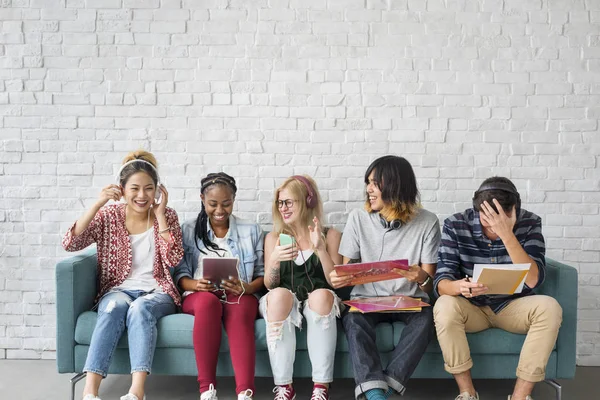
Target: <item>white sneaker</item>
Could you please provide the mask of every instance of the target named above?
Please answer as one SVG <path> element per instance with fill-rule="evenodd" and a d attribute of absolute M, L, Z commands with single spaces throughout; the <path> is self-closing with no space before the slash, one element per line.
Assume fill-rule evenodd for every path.
<path fill-rule="evenodd" d="M 139 398 L 135 395 L 131 393 L 129 393 L 125 395 L 120 397 L 120 400 L 139 400 Z M 142 400 L 146 400 L 146 397 L 145 394 Z"/>
<path fill-rule="evenodd" d="M 102 400 L 97 396 L 95 396 L 91 394 L 86 394 L 88 395 L 84 396 L 82 400 Z"/>
<path fill-rule="evenodd" d="M 238 396 L 237 400 L 253 400 L 253 391 L 249 389 L 247 389 L 247 390 L 238 394 Z"/>
<path fill-rule="evenodd" d="M 217 393 L 216 389 L 214 388 L 213 384 L 210 384 L 209 389 L 209 390 L 201 394 L 200 399 L 201 400 L 218 400 Z"/>
<path fill-rule="evenodd" d="M 533 400 L 533 399 L 532 397 L 528 395 L 526 398 L 526 400 Z M 511 400 L 511 395 L 509 395 L 508 398 L 508 400 Z"/>
<path fill-rule="evenodd" d="M 457 396 L 455 400 L 479 400 L 479 396 L 477 392 L 475 396 L 470 395 L 469 392 L 463 392 Z"/>

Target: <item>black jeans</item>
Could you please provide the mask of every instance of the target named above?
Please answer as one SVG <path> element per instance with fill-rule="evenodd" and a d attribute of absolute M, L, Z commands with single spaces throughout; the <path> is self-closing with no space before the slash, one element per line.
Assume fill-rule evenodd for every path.
<path fill-rule="evenodd" d="M 342 317 L 342 323 L 348 340 L 350 356 L 352 361 L 355 380 L 356 384 L 355 395 L 357 399 L 368 390 L 378 388 L 387 391 L 389 387 L 402 395 L 405 390 L 405 385 L 417 366 L 429 343 L 434 333 L 434 328 L 432 307 L 424 307 L 420 313 L 375 313 L 363 314 L 356 312 L 345 312 Z M 384 371 L 376 344 L 376 333 L 375 326 L 381 322 L 396 322 L 397 320 L 406 324 L 401 334 L 400 339 L 393 350 L 391 359 Z"/>

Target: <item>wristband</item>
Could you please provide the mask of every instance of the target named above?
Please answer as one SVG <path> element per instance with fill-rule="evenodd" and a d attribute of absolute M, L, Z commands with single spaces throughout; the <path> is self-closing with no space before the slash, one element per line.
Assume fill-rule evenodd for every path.
<path fill-rule="evenodd" d="M 422 282 L 424 283 L 418 283 L 418 285 L 422 288 L 426 286 L 431 280 L 431 276 L 428 274 L 427 278 Z"/>

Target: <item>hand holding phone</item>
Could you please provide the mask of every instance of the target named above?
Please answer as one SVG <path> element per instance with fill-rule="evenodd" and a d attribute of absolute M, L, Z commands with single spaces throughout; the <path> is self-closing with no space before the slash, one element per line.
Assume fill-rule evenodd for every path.
<path fill-rule="evenodd" d="M 289 235 L 285 234 L 280 234 L 279 238 L 275 247 L 271 255 L 271 260 L 274 262 L 288 261 L 293 260 L 297 257 L 298 249 L 296 243 L 295 238 Z"/>
<path fill-rule="evenodd" d="M 279 235 L 279 238 L 280 246 L 293 245 L 295 244 L 295 238 L 292 236 L 285 234 L 284 235 L 283 233 Z"/>

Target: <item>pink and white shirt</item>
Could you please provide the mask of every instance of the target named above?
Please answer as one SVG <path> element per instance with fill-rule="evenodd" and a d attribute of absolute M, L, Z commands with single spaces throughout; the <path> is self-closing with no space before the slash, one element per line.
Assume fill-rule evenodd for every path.
<path fill-rule="evenodd" d="M 130 273 L 132 265 L 132 250 L 130 238 L 125 223 L 125 212 L 126 204 L 112 204 L 101 208 L 85 230 L 77 236 L 73 235 L 75 224 L 67 231 L 62 240 L 62 246 L 67 251 L 80 251 L 95 242 L 97 245 L 99 289 L 96 301 L 109 290 L 123 283 Z M 181 305 L 181 298 L 168 269 L 177 266 L 183 257 L 182 236 L 180 226 L 176 212 L 172 208 L 167 208 L 165 214 L 167 223 L 170 228 L 171 242 L 166 241 L 158 234 L 159 228 L 157 219 L 155 219 L 153 232 L 155 245 L 153 269 L 153 276 L 163 291 L 171 296 L 177 305 Z"/>

